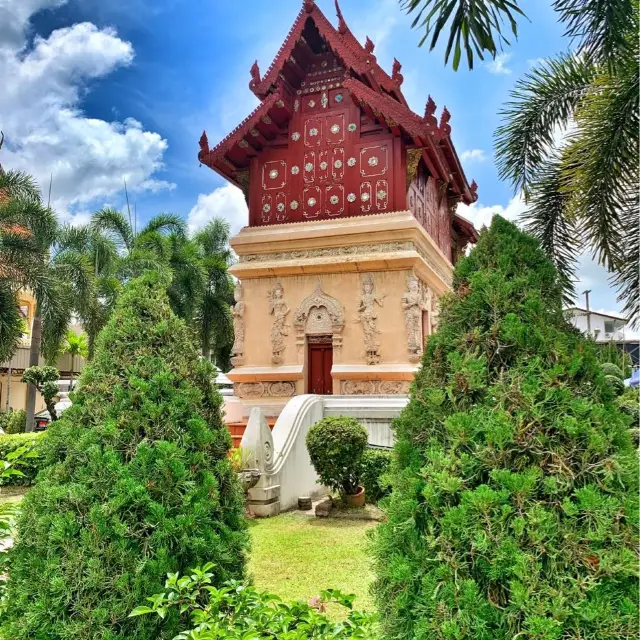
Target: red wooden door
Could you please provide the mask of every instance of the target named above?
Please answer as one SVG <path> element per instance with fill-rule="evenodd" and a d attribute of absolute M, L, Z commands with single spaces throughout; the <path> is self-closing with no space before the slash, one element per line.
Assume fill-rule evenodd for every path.
<path fill-rule="evenodd" d="M 332 380 L 331 376 L 332 360 L 332 344 L 312 344 L 307 345 L 309 349 L 308 356 L 308 364 L 309 368 L 308 383 L 308 392 L 312 394 L 327 395 L 332 395 Z"/>

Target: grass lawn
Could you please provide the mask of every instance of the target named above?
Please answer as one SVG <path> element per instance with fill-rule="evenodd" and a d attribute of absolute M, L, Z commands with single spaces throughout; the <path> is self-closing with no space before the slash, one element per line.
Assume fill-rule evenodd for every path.
<path fill-rule="evenodd" d="M 252 543 L 249 564 L 249 573 L 254 577 L 255 587 L 273 592 L 285 600 L 308 599 L 327 588 L 336 588 L 346 593 L 357 594 L 355 607 L 362 610 L 374 610 L 369 590 L 373 575 L 370 569 L 370 560 L 366 553 L 367 536 L 366 532 L 375 526 L 376 522 L 320 519 L 292 514 L 284 514 L 274 518 L 251 521 L 250 528 Z"/>

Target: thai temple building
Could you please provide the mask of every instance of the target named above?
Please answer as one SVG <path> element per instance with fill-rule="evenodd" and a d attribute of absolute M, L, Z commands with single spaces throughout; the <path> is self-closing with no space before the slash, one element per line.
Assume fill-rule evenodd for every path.
<path fill-rule="evenodd" d="M 403 95 L 401 65 L 396 59 L 390 75 L 376 61 L 374 44 L 368 37 L 362 45 L 348 28 L 336 1 L 337 29 L 312 0 L 306 0 L 267 73 L 261 74 L 257 61 L 251 69 L 250 89 L 261 101 L 259 106 L 230 134 L 211 149 L 205 132 L 200 139 L 199 160 L 243 191 L 249 210 L 248 224 L 231 241 L 239 260 L 231 272 L 239 280 L 234 311 L 235 336 L 232 371 L 228 373 L 247 416 L 252 406 L 261 406 L 267 415 L 276 416 L 291 397 L 300 394 L 373 395 L 406 394 L 421 357 L 424 342 L 438 323 L 438 298 L 451 287 L 453 265 L 468 244 L 478 240 L 472 224 L 455 213 L 458 202 L 473 203 L 477 198 L 475 181 L 469 185 L 451 139 L 450 115 L 445 107 L 437 118 L 435 101 L 428 99 L 423 116 L 412 112 Z"/>

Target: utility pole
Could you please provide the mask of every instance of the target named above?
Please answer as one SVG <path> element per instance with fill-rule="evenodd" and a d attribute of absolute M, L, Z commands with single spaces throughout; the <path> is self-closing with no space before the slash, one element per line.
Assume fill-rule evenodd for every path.
<path fill-rule="evenodd" d="M 586 290 L 582 293 L 585 295 L 586 305 L 587 330 L 587 334 L 591 335 L 591 317 L 590 306 L 589 295 L 591 292 L 591 290 Z"/>

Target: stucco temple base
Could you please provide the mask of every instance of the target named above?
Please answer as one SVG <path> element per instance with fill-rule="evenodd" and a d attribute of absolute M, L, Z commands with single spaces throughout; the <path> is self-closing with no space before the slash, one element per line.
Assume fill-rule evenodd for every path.
<path fill-rule="evenodd" d="M 241 298 L 236 308 L 236 334 L 242 337 L 234 346 L 236 367 L 227 374 L 247 416 L 253 407 L 260 407 L 267 416 L 277 416 L 291 397 L 316 391 L 318 384 L 330 395 L 406 395 L 418 365 L 424 341 L 437 325 L 439 297 L 449 289 L 452 277 L 452 265 L 409 211 L 353 218 L 245 228 L 230 241 L 240 260 L 230 270 L 241 282 Z"/>

